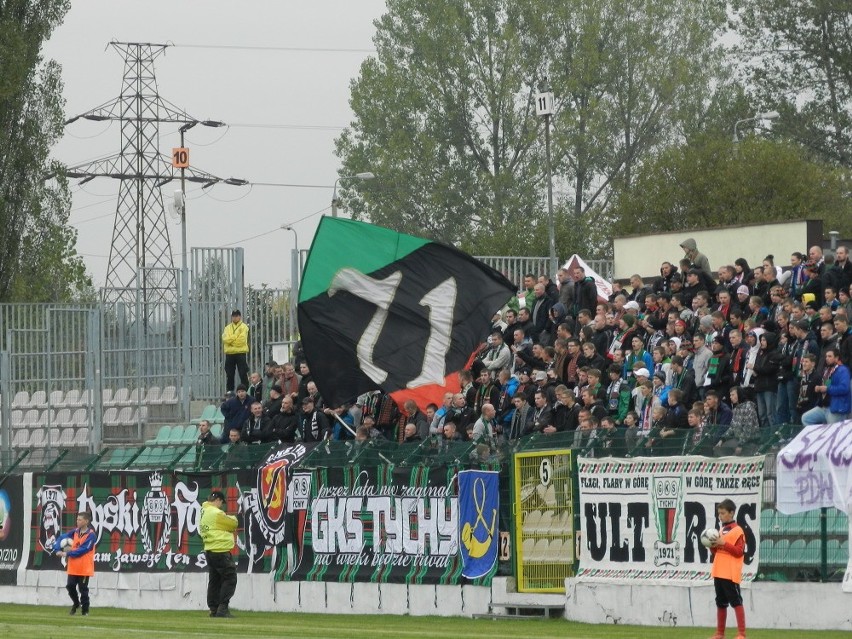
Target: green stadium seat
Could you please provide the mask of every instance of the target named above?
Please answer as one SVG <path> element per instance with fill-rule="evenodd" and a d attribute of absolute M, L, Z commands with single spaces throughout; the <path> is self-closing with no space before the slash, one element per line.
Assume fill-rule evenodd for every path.
<path fill-rule="evenodd" d="M 788 534 L 787 529 L 787 522 L 790 516 L 775 510 L 775 516 L 771 530 L 766 530 L 767 534 L 777 536 L 784 536 Z"/>
<path fill-rule="evenodd" d="M 181 441 L 182 444 L 190 444 L 194 443 L 197 439 L 198 435 L 198 430 L 196 426 L 190 424 L 185 427 L 182 440 Z M 211 429 L 212 432 L 212 426 Z"/>
<path fill-rule="evenodd" d="M 196 425 L 203 420 L 207 420 L 213 422 L 215 419 L 218 411 L 218 407 L 212 404 L 208 404 L 202 411 L 200 416 L 191 420 L 192 424 Z"/>
<path fill-rule="evenodd" d="M 839 562 L 840 548 L 840 541 L 836 539 L 829 539 L 827 543 L 827 562 L 829 566 L 838 566 L 846 564 L 846 558 Z"/>
<path fill-rule="evenodd" d="M 216 407 L 216 411 L 214 417 L 214 423 L 219 424 L 224 424 L 225 419 L 219 407 Z"/>
<path fill-rule="evenodd" d="M 190 468 L 194 467 L 197 459 L 197 451 L 195 447 L 191 447 L 181 456 L 176 465 L 179 468 Z"/>
<path fill-rule="evenodd" d="M 146 441 L 145 444 L 148 445 L 162 445 L 168 442 L 171 433 L 172 427 L 169 425 L 162 425 L 154 438 Z"/>
<path fill-rule="evenodd" d="M 170 445 L 174 445 L 182 443 L 184 439 L 185 425 L 179 424 L 172 427 L 171 435 L 167 444 Z"/>
<path fill-rule="evenodd" d="M 770 534 L 775 522 L 776 512 L 773 508 L 766 508 L 761 511 L 761 517 L 760 530 L 763 535 Z"/>
<path fill-rule="evenodd" d="M 152 462 L 156 451 L 161 449 L 158 447 L 145 447 L 142 451 L 132 462 L 130 466 L 132 468 L 149 468 L 153 466 Z"/>
<path fill-rule="evenodd" d="M 782 565 L 785 563 L 790 544 L 789 539 L 782 539 L 775 542 L 771 555 L 771 561 L 766 563 L 773 565 Z"/>
<path fill-rule="evenodd" d="M 211 428 L 211 432 L 215 437 L 220 438 L 222 434 L 223 426 L 223 424 L 219 423 L 215 423 Z"/>
<path fill-rule="evenodd" d="M 805 540 L 801 539 L 797 539 L 791 543 L 785 557 L 784 562 L 788 564 L 797 565 L 802 564 L 806 546 Z"/>
<path fill-rule="evenodd" d="M 848 533 L 849 525 L 849 521 L 847 515 L 842 511 L 835 509 L 829 509 L 828 534 L 835 535 L 844 535 Z"/>
<path fill-rule="evenodd" d="M 762 539 L 760 544 L 759 551 L 760 560 L 759 561 L 760 565 L 772 565 L 773 561 L 774 543 L 772 539 Z"/>
<path fill-rule="evenodd" d="M 122 448 L 116 448 L 108 452 L 98 465 L 99 468 L 108 469 L 120 469 L 126 464 L 130 456 L 130 450 Z"/>
<path fill-rule="evenodd" d="M 845 540 L 840 543 L 837 553 L 836 557 L 838 561 L 841 565 L 846 565 L 849 560 L 849 551 L 848 540 Z"/>
<path fill-rule="evenodd" d="M 802 559 L 801 563 L 806 566 L 811 567 L 818 566 L 821 562 L 821 540 L 812 540 L 807 543 L 802 555 Z"/>

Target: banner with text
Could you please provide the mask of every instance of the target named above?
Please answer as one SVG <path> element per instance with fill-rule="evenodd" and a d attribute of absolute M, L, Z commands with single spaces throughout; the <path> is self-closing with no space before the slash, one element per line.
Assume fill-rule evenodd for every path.
<path fill-rule="evenodd" d="M 698 541 L 705 528 L 720 528 L 715 507 L 722 499 L 731 498 L 737 506 L 736 519 L 745 532 L 746 548 L 743 584 L 754 580 L 758 565 L 759 525 L 762 500 L 763 457 L 742 458 L 666 457 L 658 458 L 579 460 L 580 509 L 582 538 L 578 578 L 590 581 L 679 585 L 712 584 L 710 573 L 711 552 Z"/>
<path fill-rule="evenodd" d="M 420 466 L 413 469 L 352 466 L 294 472 L 290 504 L 295 523 L 298 553 L 295 571 L 289 576 L 290 580 L 459 584 L 466 573 L 466 560 L 483 558 L 491 555 L 499 540 L 495 517 L 488 513 L 499 512 L 498 482 L 486 476 L 471 476 L 465 484 L 472 493 L 462 499 L 475 506 L 464 509 L 471 521 L 460 521 L 457 470 L 453 468 Z M 476 584 L 488 585 L 496 569 L 495 561 L 487 571 L 473 571 L 480 577 L 471 581 Z M 459 548 L 460 530 L 467 543 L 464 558 Z"/>
<path fill-rule="evenodd" d="M 0 486 L 0 585 L 17 585 L 17 573 L 24 551 L 24 530 L 27 520 L 23 497 L 24 475 L 7 476 Z"/>
<path fill-rule="evenodd" d="M 835 507 L 848 515 L 852 514 L 852 420 L 837 423 L 805 427 L 797 436 L 777 454 L 777 508 L 781 513 L 792 514 L 823 508 Z M 852 592 L 852 556 L 848 561 L 842 584 L 843 592 Z M 852 528 L 847 533 L 852 542 Z"/>

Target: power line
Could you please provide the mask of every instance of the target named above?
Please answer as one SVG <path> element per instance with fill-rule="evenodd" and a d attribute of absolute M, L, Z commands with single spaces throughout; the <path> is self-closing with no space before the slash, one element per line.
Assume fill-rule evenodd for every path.
<path fill-rule="evenodd" d="M 320 125 L 306 125 L 284 124 L 259 124 L 238 123 L 234 124 L 228 124 L 229 127 L 240 128 L 252 128 L 275 129 L 308 130 L 333 131 L 340 131 L 345 129 L 346 127 L 342 126 Z"/>
<path fill-rule="evenodd" d="M 211 49 L 232 50 L 263 51 L 296 52 L 348 53 L 354 53 L 365 54 L 376 53 L 376 49 L 340 48 L 310 47 L 291 47 L 269 46 L 231 45 L 180 44 L 172 44 L 171 46 L 179 48 Z"/>

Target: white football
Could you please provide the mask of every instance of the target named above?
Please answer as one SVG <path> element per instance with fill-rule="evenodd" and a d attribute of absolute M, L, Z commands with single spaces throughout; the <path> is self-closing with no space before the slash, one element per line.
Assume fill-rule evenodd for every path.
<path fill-rule="evenodd" d="M 720 534 L 718 530 L 714 528 L 708 528 L 702 532 L 700 538 L 700 542 L 706 547 L 710 547 L 720 538 Z"/>
<path fill-rule="evenodd" d="M 65 551 L 69 550 L 71 548 L 73 541 L 69 538 L 65 538 L 61 541 L 60 545 L 62 550 Z"/>

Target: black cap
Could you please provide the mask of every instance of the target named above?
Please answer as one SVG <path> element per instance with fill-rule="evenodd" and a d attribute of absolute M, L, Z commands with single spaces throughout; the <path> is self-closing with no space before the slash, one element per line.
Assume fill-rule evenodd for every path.
<path fill-rule="evenodd" d="M 219 490 L 214 490 L 209 494 L 208 501 L 218 500 L 225 501 L 225 496 L 223 492 Z"/>
<path fill-rule="evenodd" d="M 245 385 L 241 384 L 237 386 L 236 389 L 238 391 L 242 390 L 243 391 L 247 391 L 247 389 Z"/>
<path fill-rule="evenodd" d="M 276 385 L 271 386 L 270 391 L 273 391 L 279 394 L 284 394 L 280 385 L 276 384 Z"/>

